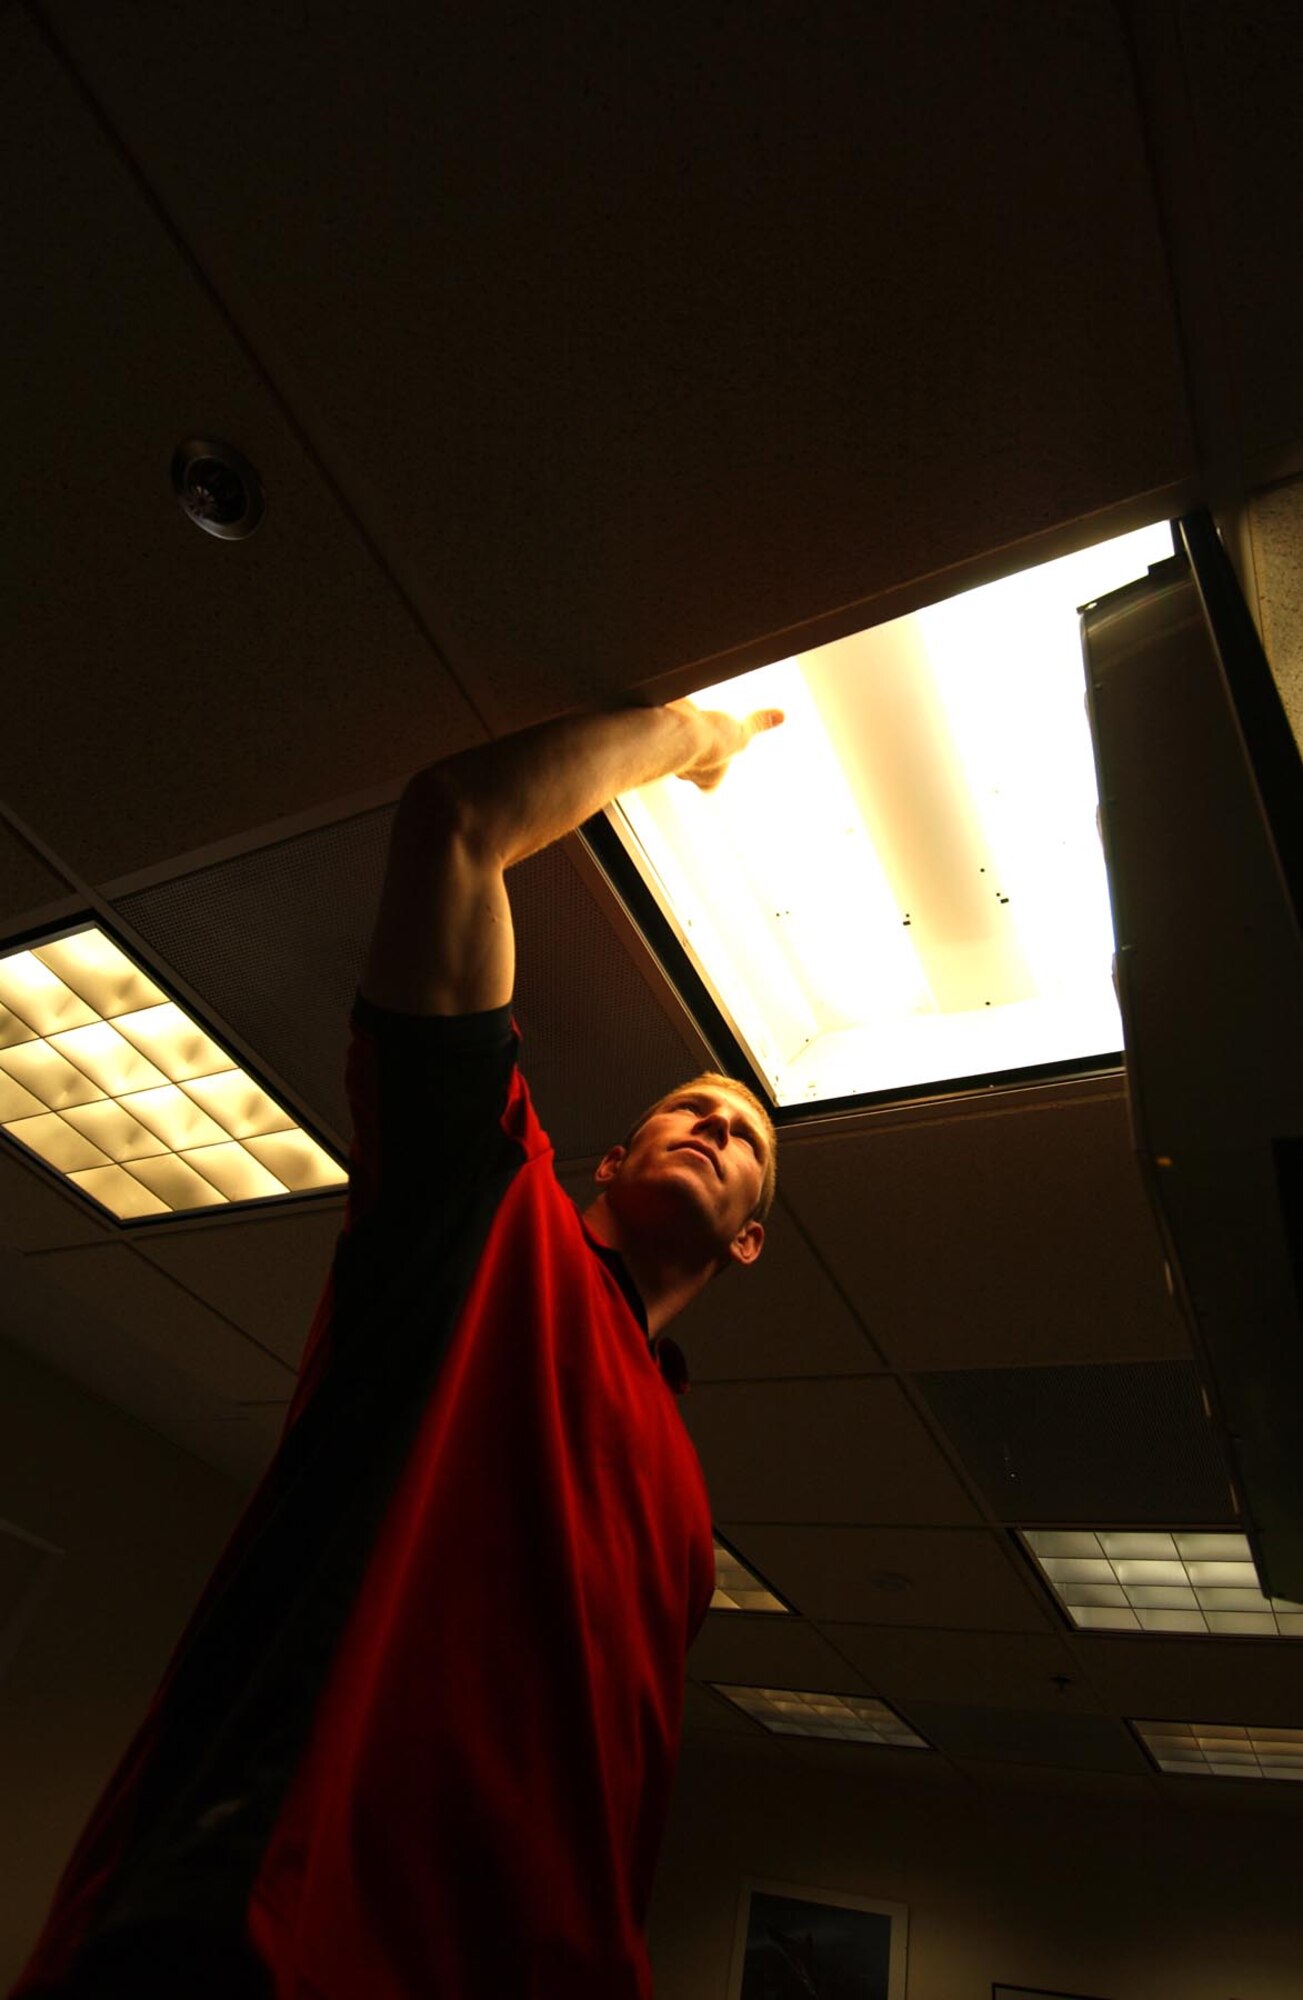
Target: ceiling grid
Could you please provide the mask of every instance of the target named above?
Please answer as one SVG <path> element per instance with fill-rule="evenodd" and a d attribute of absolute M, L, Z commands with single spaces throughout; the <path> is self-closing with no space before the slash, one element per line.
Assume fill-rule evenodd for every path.
<path fill-rule="evenodd" d="M 16 234 L 6 368 L 25 391 L 14 425 L 11 656 L 22 663 L 0 758 L 0 801 L 40 838 L 41 854 L 0 827 L 0 903 L 17 924 L 85 882 L 197 997 L 332 1136 L 346 1137 L 346 1020 L 382 875 L 392 802 L 410 770 L 494 733 L 599 699 L 689 689 L 1171 509 L 1199 486 L 1177 322 L 1150 168 L 1177 111 L 1208 169 L 1193 236 L 1212 245 L 1203 283 L 1225 318 L 1221 414 L 1243 463 L 1294 462 L 1302 420 L 1280 214 L 1299 177 L 1285 10 L 1185 6 L 1185 69 L 1159 73 L 1140 129 L 1129 56 L 1107 0 L 1050 9 L 889 7 L 872 42 L 757 13 L 738 42 L 702 14 L 673 50 L 641 28 L 622 52 L 581 8 L 563 48 L 532 18 L 509 66 L 473 16 L 327 0 L 312 35 L 252 0 L 209 13 L 43 0 L 0 23 Z M 1157 1772 L 1127 1718 L 1300 1728 L 1298 1643 L 1074 1631 L 1013 1540 L 1017 1525 L 1229 1527 L 1234 1519 L 1132 1151 L 1118 1074 L 818 1119 L 785 1137 L 770 1241 L 755 1273 L 732 1273 L 681 1322 L 694 1385 L 684 1404 L 723 1536 L 795 1610 L 711 1613 L 689 1663 L 688 1730 L 743 1754 L 951 1789 L 1041 1784 L 1177 1802 L 1291 1788 Z M 128 1241 L 5 1146 L 0 1155 L 1 1332 L 251 1490 L 269 1460 L 344 1212 L 338 1197 L 138 1228 Z M 525 1068 L 577 1200 L 603 1148 L 700 1054 L 598 883 L 556 850 L 514 875 Z M 229 546 L 194 532 L 167 484 L 173 447 L 208 426 L 251 458 L 268 494 L 257 537 Z M 775 1739 L 713 1688 L 775 1687 L 887 1702 L 933 1749 Z M 1287 490 L 1256 506 L 1256 549 L 1272 659 L 1297 663 L 1297 506 Z M 196 102 L 223 104 L 222 144 L 196 143 Z"/>

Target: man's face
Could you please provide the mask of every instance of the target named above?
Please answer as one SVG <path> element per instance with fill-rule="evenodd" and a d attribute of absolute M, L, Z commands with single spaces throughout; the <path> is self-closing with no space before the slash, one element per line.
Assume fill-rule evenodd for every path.
<path fill-rule="evenodd" d="M 640 1216 L 650 1225 L 683 1230 L 697 1237 L 707 1232 L 719 1250 L 740 1262 L 752 1262 L 763 1240 L 763 1226 L 751 1219 L 762 1190 L 767 1159 L 767 1135 L 753 1108 L 739 1095 L 713 1085 L 694 1085 L 669 1096 L 638 1128 L 627 1151 L 617 1147 L 605 1157 L 597 1177 L 607 1185 L 608 1198 L 633 1220 Z"/>

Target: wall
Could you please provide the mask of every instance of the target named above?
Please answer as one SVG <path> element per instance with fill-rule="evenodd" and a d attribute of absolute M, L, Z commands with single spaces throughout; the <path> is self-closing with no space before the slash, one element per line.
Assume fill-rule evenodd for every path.
<path fill-rule="evenodd" d="M 0 1681 L 0 1992 L 6 1991 L 28 1955 L 65 1860 L 147 1705 L 177 1638 L 248 1497 L 235 1483 L 10 1345 L 0 1344 L 0 1517 L 66 1551 L 40 1607 Z"/>
<path fill-rule="evenodd" d="M 992 1980 L 1111 2000 L 1297 2000 L 1303 1989 L 1303 1923 L 1297 1899 L 1300 1835 L 1297 1787 L 1263 1813 L 1120 1803 L 1049 1790 L 891 1785 L 692 1745 L 684 1752 L 650 1926 L 657 2000 L 726 2000 L 742 1877 L 824 1887 L 909 1906 L 908 2000 L 989 2000 Z"/>

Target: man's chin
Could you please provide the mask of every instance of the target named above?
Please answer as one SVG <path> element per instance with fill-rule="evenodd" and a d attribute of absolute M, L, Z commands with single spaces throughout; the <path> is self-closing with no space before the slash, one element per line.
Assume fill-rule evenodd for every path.
<path fill-rule="evenodd" d="M 643 1226 L 679 1227 L 713 1236 L 718 1229 L 718 1216 L 714 1198 L 715 1183 L 712 1170 L 706 1161 L 681 1163 L 667 1161 L 665 1170 L 643 1175 L 622 1190 L 621 1207 L 631 1220 L 637 1220 Z"/>

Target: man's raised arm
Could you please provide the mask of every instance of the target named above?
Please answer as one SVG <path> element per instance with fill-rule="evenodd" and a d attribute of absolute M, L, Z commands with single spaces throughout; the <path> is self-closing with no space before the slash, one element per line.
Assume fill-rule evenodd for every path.
<path fill-rule="evenodd" d="M 361 986 L 364 996 L 381 1006 L 411 1013 L 454 1015 L 502 1007 L 513 997 L 514 941 L 504 870 L 572 831 L 617 795 L 670 774 L 710 790 L 720 782 L 729 762 L 756 734 L 782 721 L 781 710 L 761 710 L 743 720 L 676 701 L 661 707 L 633 707 L 565 717 L 453 756 L 414 775 L 405 789 L 395 821 L 381 903 Z"/>

